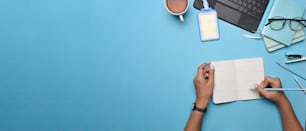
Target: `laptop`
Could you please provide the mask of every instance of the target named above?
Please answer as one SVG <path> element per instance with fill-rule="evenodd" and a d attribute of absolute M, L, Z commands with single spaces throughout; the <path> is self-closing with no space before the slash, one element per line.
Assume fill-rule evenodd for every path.
<path fill-rule="evenodd" d="M 209 6 L 217 11 L 218 17 L 219 18 L 223 20 L 241 28 L 250 32 L 255 33 L 261 21 L 267 6 L 268 6 L 269 0 L 208 0 Z M 203 1 L 201 0 L 195 0 L 193 6 L 197 9 L 201 10 L 203 7 Z"/>

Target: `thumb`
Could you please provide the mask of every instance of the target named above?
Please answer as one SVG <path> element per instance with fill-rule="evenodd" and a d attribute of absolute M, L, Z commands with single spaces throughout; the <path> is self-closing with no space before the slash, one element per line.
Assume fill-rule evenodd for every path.
<path fill-rule="evenodd" d="M 266 99 L 268 96 L 268 92 L 265 90 L 263 89 L 266 88 L 262 85 L 260 85 L 256 87 L 256 89 L 259 93 L 261 95 L 265 97 Z"/>
<path fill-rule="evenodd" d="M 211 66 L 209 74 L 209 81 L 210 83 L 214 83 L 215 77 L 214 79 L 215 75 L 215 70 L 214 65 L 211 65 Z"/>

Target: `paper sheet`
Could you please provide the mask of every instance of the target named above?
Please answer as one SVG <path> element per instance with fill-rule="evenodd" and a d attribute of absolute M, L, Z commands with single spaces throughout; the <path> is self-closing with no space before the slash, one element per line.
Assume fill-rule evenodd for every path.
<path fill-rule="evenodd" d="M 216 104 L 230 102 L 240 100 L 249 100 L 261 98 L 258 93 L 250 90 L 254 86 L 254 82 L 259 84 L 264 79 L 264 75 L 263 58 L 250 58 L 248 59 L 228 60 L 224 61 L 220 61 L 212 62 L 212 65 L 216 66 L 215 67 L 215 85 L 213 93 L 213 102 Z"/>

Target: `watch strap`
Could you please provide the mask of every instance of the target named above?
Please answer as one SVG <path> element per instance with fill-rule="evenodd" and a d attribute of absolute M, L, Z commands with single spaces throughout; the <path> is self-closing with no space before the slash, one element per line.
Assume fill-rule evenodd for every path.
<path fill-rule="evenodd" d="M 191 110 L 194 110 L 204 113 L 207 111 L 207 108 L 202 109 L 204 108 L 198 108 L 196 105 L 196 103 L 193 103 L 193 109 Z"/>

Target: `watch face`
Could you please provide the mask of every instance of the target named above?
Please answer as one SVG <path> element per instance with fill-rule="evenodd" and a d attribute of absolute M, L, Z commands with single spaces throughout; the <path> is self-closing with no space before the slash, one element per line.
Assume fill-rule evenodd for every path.
<path fill-rule="evenodd" d="M 192 105 L 192 110 L 195 110 L 195 106 L 196 107 L 194 102 Z"/>

